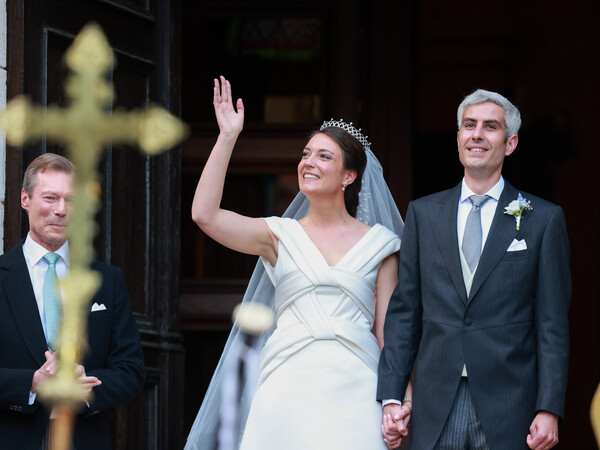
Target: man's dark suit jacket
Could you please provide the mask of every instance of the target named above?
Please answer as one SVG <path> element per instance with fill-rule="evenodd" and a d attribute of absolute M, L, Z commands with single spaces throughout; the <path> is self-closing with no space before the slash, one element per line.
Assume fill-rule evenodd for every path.
<path fill-rule="evenodd" d="M 0 448 L 39 450 L 48 425 L 49 411 L 37 398 L 33 405 L 29 405 L 29 394 L 34 373 L 45 361 L 44 353 L 47 347 L 39 313 L 21 243 L 0 257 Z M 74 432 L 74 445 L 81 450 L 107 449 L 111 448 L 107 410 L 131 400 L 143 390 L 145 372 L 139 332 L 132 314 L 130 301 L 122 271 L 105 263 L 95 262 L 91 268 L 102 275 L 102 285 L 90 303 L 89 311 L 88 336 L 89 347 L 83 363 L 87 375 L 99 378 L 103 384 L 93 389 L 94 397 L 89 409 L 85 405 L 76 420 Z M 94 302 L 106 306 L 105 310 L 90 312 Z"/>
<path fill-rule="evenodd" d="M 533 210 L 526 212 L 517 231 L 515 218 L 504 213 L 504 207 L 517 198 L 519 192 L 507 182 L 500 197 L 468 298 L 461 268 L 457 234 L 457 211 L 461 186 L 414 201 L 409 206 L 403 232 L 398 285 L 391 299 L 385 323 L 385 345 L 380 359 L 378 399 L 402 398 L 411 373 L 414 381 L 411 450 L 432 449 L 439 437 L 450 411 L 461 377 L 462 367 L 466 363 L 472 399 L 490 447 L 494 450 L 527 449 L 526 436 L 537 411 L 544 410 L 563 416 L 569 353 L 568 314 L 571 292 L 568 240 L 564 216 L 561 208 L 533 195 L 522 193 L 531 203 Z M 514 239 L 526 241 L 527 250 L 507 251 Z"/>

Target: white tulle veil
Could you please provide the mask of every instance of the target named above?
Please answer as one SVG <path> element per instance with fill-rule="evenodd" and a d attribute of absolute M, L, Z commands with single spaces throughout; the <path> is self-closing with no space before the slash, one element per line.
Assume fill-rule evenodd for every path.
<path fill-rule="evenodd" d="M 240 405 L 222 404 L 223 392 L 228 389 L 227 374 L 236 363 L 235 359 L 239 358 L 239 348 L 248 344 L 250 337 L 234 324 L 202 404 L 187 439 L 185 450 L 216 450 L 221 422 L 220 411 L 224 407 L 225 414 L 236 415 L 237 423 L 241 424 L 234 436 L 229 437 L 231 445 L 225 447 L 232 450 L 238 448 L 241 438 L 255 387 L 256 374 L 250 374 L 240 388 Z M 322 129 L 328 126 L 336 126 L 344 129 L 359 139 L 364 146 L 367 154 L 367 163 L 363 176 L 356 218 L 369 226 L 379 223 L 401 236 L 404 223 L 383 176 L 382 167 L 370 148 L 370 144 L 364 136 L 350 124 L 338 121 L 330 121 L 323 124 Z M 263 266 L 262 262 L 258 260 L 243 298 L 243 303 L 258 302 L 273 308 L 274 303 L 274 287 Z M 299 192 L 282 216 L 299 220 L 307 214 L 309 209 L 308 199 Z M 261 350 L 273 330 L 251 338 L 252 345 L 256 350 Z"/>

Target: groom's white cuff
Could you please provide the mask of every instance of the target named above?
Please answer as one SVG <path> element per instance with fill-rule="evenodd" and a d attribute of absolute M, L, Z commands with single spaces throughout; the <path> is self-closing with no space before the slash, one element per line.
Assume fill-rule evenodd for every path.
<path fill-rule="evenodd" d="M 402 405 L 402 402 L 398 400 L 394 399 L 386 399 L 382 400 L 382 406 L 386 406 L 388 404 L 395 404 Z"/>

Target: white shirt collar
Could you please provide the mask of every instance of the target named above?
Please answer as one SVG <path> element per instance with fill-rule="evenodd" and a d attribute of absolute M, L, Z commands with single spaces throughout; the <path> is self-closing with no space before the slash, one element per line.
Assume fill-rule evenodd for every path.
<path fill-rule="evenodd" d="M 23 251 L 27 264 L 30 268 L 38 264 L 39 262 L 49 251 L 32 239 L 29 233 L 28 234 L 23 245 Z M 62 259 L 65 263 L 68 270 L 70 267 L 69 248 L 67 240 L 56 252 Z"/>
<path fill-rule="evenodd" d="M 484 194 L 488 195 L 495 200 L 498 201 L 505 185 L 505 182 L 502 176 L 501 176 L 497 183 L 487 192 Z M 460 202 L 466 201 L 472 195 L 476 195 L 467 185 L 464 177 L 463 176 L 461 192 Z"/>

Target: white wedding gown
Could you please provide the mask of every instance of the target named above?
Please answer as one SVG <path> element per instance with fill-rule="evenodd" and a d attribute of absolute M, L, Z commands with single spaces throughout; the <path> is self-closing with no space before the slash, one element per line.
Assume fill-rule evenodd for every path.
<path fill-rule="evenodd" d="M 400 238 L 378 223 L 333 267 L 329 266 L 300 224 L 294 219 L 272 217 L 265 220 L 279 240 L 277 265 L 273 268 L 265 259 L 263 263 L 275 287 L 276 328 L 262 350 L 259 380 L 245 429 L 241 446 L 242 450 L 323 450 L 327 449 L 362 450 L 386 449 L 381 433 L 381 405 L 376 401 L 377 367 L 380 351 L 372 330 L 374 322 L 376 276 L 382 261 L 400 248 Z"/>

